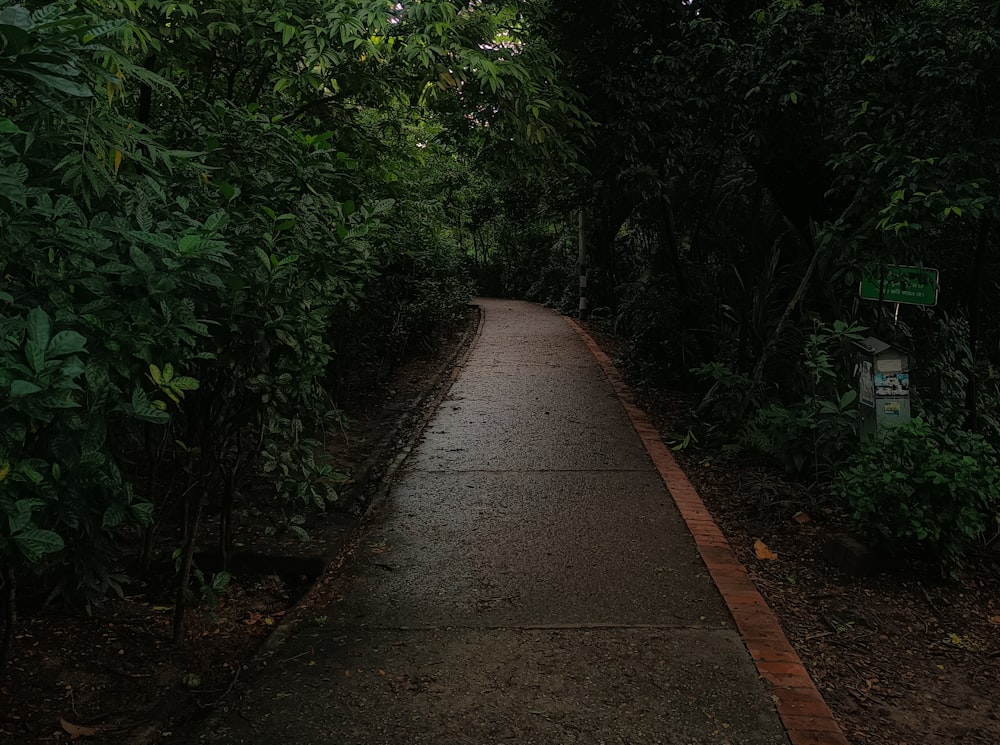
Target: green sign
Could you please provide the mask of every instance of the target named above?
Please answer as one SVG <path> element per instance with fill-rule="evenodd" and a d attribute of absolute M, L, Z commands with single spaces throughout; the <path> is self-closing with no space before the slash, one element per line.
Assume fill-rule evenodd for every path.
<path fill-rule="evenodd" d="M 936 305 L 938 290 L 938 270 L 929 268 L 890 265 L 883 267 L 884 274 L 882 278 L 878 276 L 863 276 L 860 287 L 860 295 L 861 299 L 899 303 L 921 305 Z M 880 299 L 880 284 L 883 288 Z"/>

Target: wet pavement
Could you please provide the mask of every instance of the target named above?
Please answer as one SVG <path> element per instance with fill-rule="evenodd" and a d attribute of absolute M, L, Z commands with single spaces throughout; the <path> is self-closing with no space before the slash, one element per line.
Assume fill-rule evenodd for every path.
<path fill-rule="evenodd" d="M 398 476 L 380 516 L 363 542 L 340 597 L 293 627 L 286 641 L 268 657 L 263 671 L 242 682 L 243 698 L 214 716 L 190 742 L 318 745 L 322 743 L 635 743 L 773 745 L 788 743 L 772 701 L 679 513 L 609 383 L 586 346 L 558 314 L 527 302 L 480 300 L 485 316 L 482 332 L 461 373 Z"/>

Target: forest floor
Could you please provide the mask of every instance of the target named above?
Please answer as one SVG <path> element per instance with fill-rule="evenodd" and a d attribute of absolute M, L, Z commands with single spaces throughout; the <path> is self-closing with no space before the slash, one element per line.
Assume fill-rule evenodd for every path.
<path fill-rule="evenodd" d="M 858 575 L 844 572 L 829 561 L 829 540 L 849 531 L 845 515 L 815 490 L 789 480 L 773 467 L 722 454 L 719 450 L 694 444 L 679 448 L 690 428 L 694 402 L 686 395 L 645 386 L 632 379 L 638 402 L 657 426 L 665 442 L 678 445 L 675 455 L 773 611 L 852 745 L 941 745 L 955 743 L 1000 744 L 1000 553 L 955 579 L 944 579 L 907 566 L 884 567 Z M 622 352 L 622 343 L 593 325 L 587 329 L 615 362 Z M 758 559 L 753 545 L 760 540 L 778 557 L 774 559 Z"/>
<path fill-rule="evenodd" d="M 995 565 L 947 581 L 903 567 L 854 577 L 832 566 L 823 553 L 828 538 L 845 530 L 843 516 L 827 501 L 765 466 L 724 457 L 708 448 L 688 446 L 675 454 L 778 618 L 853 745 L 931 745 L 1000 742 L 1000 573 Z M 189 614 L 187 640 L 179 648 L 170 642 L 170 599 L 163 593 L 169 580 L 127 587 L 124 599 L 104 602 L 90 618 L 51 610 L 24 610 L 12 659 L 0 678 L 0 743 L 64 742 L 79 738 L 114 744 L 141 742 L 154 731 L 165 737 L 183 720 L 198 716 L 240 686 L 240 672 L 325 566 L 348 558 L 360 520 L 360 505 L 345 505 L 346 510 L 309 521 L 310 542 L 300 543 L 285 535 L 265 536 L 263 515 L 245 514 L 238 540 L 246 551 L 246 571 L 234 577 L 214 609 L 206 606 Z M 382 395 L 357 401 L 348 411 L 352 422 L 328 444 L 335 457 L 375 483 L 433 392 L 427 381 L 438 383 L 477 322 L 472 311 L 463 324 L 395 371 Z M 636 385 L 639 402 L 657 424 L 667 443 L 683 438 L 691 416 L 691 401 L 681 394 Z M 590 331 L 613 359 L 622 349 L 615 339 L 593 327 Z M 759 539 L 778 555 L 775 560 L 758 560 L 753 549 Z M 276 555 L 287 560 L 267 563 L 259 557 Z"/>
<path fill-rule="evenodd" d="M 6 670 L 0 672 L 0 744 L 57 743 L 80 739 L 117 745 L 147 742 L 155 735 L 168 739 L 173 728 L 211 710 L 223 697 L 239 689 L 241 671 L 310 588 L 318 575 L 348 558 L 367 503 L 380 488 L 383 473 L 419 422 L 478 326 L 479 313 L 471 307 L 461 321 L 441 334 L 434 344 L 422 346 L 388 377 L 380 392 L 356 396 L 344 406 L 346 421 L 343 431 L 330 434 L 325 447 L 339 467 L 361 482 L 357 491 L 327 513 L 306 514 L 307 541 L 300 540 L 287 531 L 270 532 L 274 517 L 253 509 L 238 513 L 234 575 L 214 607 L 207 603 L 187 613 L 186 640 L 179 647 L 171 642 L 173 566 L 164 559 L 161 575 L 125 587 L 124 598 L 112 598 L 98 605 L 90 616 L 48 608 L 22 607 L 14 649 Z M 201 564 L 209 572 L 210 545 Z"/>

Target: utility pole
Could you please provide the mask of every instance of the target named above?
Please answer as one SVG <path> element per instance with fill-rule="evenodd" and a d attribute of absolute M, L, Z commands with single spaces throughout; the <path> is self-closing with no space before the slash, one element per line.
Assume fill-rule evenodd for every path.
<path fill-rule="evenodd" d="M 585 237 L 585 225 L 584 210 L 581 206 L 578 213 L 578 244 L 579 252 L 578 257 L 579 279 L 579 318 L 586 321 L 589 314 L 588 303 L 588 290 L 587 286 L 588 276 L 588 262 Z"/>

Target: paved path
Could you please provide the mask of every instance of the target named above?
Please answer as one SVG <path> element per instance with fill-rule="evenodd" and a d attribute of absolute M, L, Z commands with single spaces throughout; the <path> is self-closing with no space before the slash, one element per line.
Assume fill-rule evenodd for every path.
<path fill-rule="evenodd" d="M 483 299 L 486 323 L 467 363 L 399 475 L 377 524 L 364 542 L 342 598 L 323 611 L 316 624 L 302 624 L 271 659 L 266 673 L 252 679 L 238 709 L 215 717 L 206 727 L 202 742 L 308 745 L 362 743 L 589 743 L 778 745 L 788 742 L 771 700 L 685 525 L 612 388 L 590 351 L 559 315 L 532 304 Z"/>

